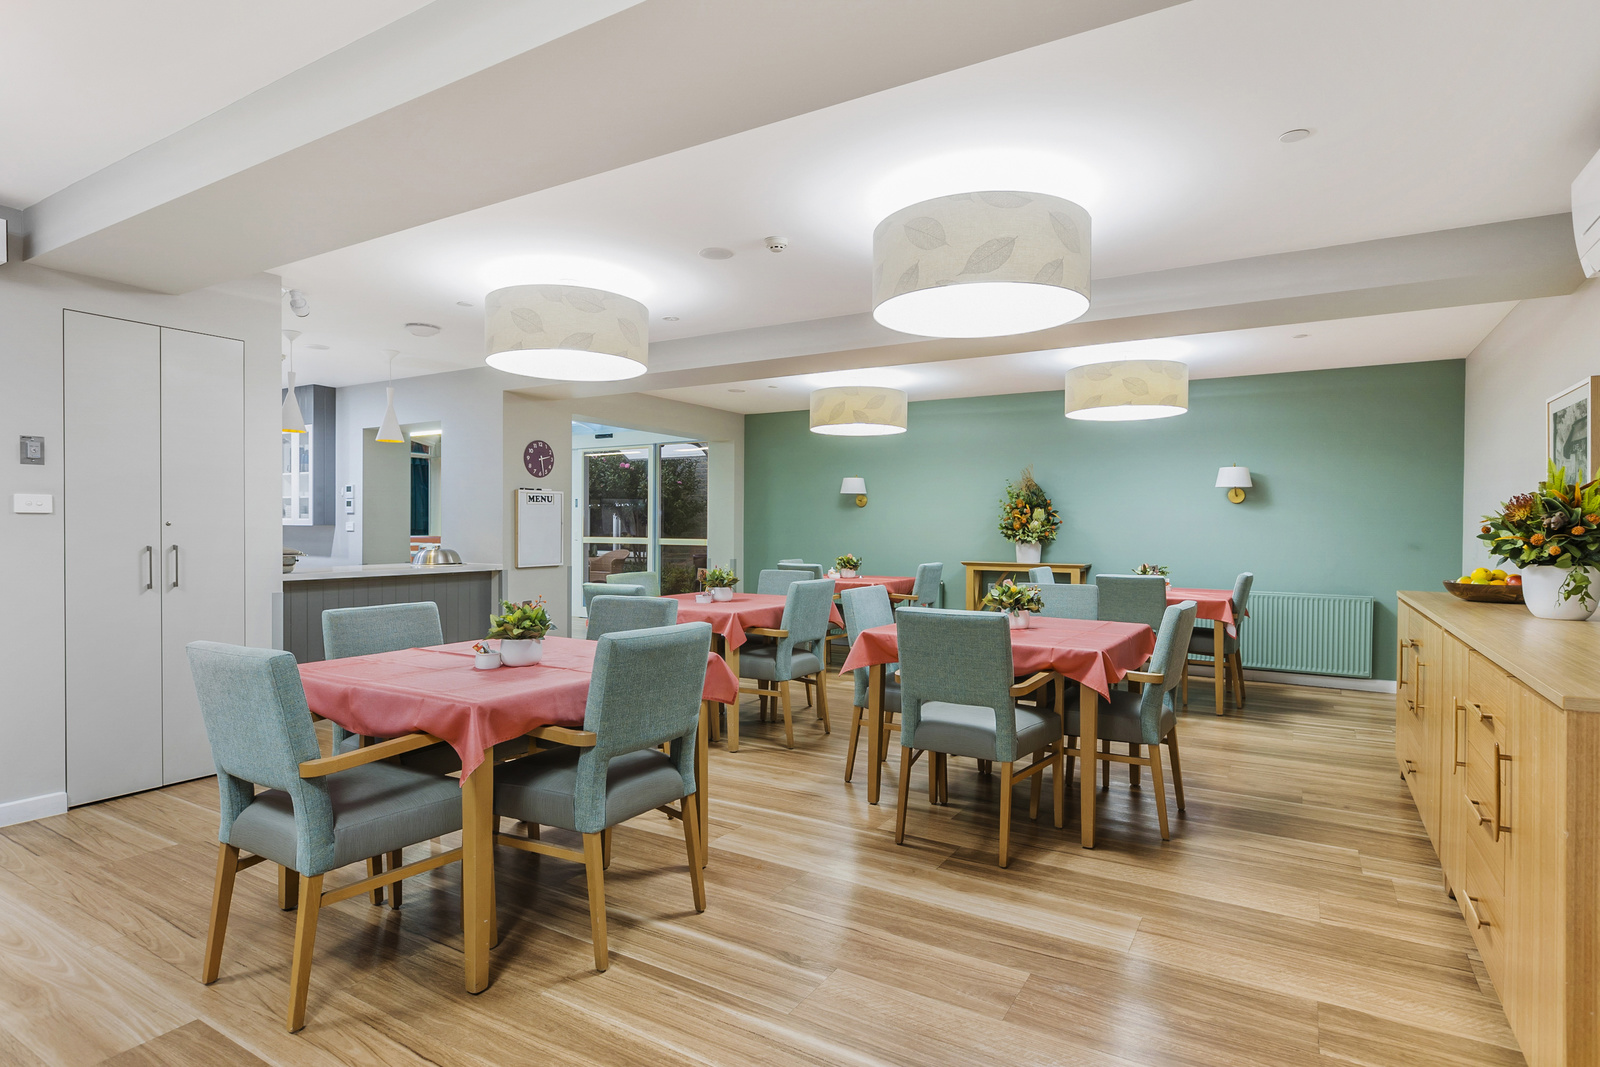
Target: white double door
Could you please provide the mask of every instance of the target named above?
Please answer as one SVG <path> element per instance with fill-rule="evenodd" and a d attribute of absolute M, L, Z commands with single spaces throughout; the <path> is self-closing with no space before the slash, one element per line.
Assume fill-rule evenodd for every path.
<path fill-rule="evenodd" d="M 245 626 L 243 374 L 244 342 L 68 310 L 64 318 L 65 422 L 64 438 L 66 595 L 67 792 L 73 805 L 209 775 L 214 767 L 184 649 L 199 639 L 243 644 Z"/>

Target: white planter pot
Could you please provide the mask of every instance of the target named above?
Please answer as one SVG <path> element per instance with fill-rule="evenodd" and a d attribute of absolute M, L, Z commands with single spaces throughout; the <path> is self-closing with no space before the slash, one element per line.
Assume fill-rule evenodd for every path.
<path fill-rule="evenodd" d="M 695 594 L 695 600 L 699 603 L 710 603 L 713 601 L 713 597 L 709 591 L 704 591 Z"/>
<path fill-rule="evenodd" d="M 499 668 L 502 664 L 501 654 L 497 652 L 489 652 L 485 653 L 475 653 L 474 658 L 474 669 L 481 670 L 489 670 Z"/>
<path fill-rule="evenodd" d="M 1531 566 L 1521 571 L 1524 600 L 1529 611 L 1537 617 L 1555 620 L 1580 621 L 1588 620 L 1600 603 L 1600 569 L 1587 568 L 1591 581 L 1591 607 L 1585 607 L 1582 599 L 1576 596 L 1563 600 L 1560 591 L 1571 571 L 1553 566 Z"/>
<path fill-rule="evenodd" d="M 1016 554 L 1016 561 L 1020 564 L 1036 565 L 1041 562 L 1042 546 L 1038 543 L 1023 543 L 1019 542 L 1015 544 Z"/>
<path fill-rule="evenodd" d="M 510 667 L 539 664 L 542 658 L 543 648 L 542 641 L 528 640 L 503 640 L 500 643 L 499 655 L 503 664 Z"/>
<path fill-rule="evenodd" d="M 838 571 L 838 578 L 852 579 L 855 578 L 859 575 L 856 570 L 842 569 Z"/>
<path fill-rule="evenodd" d="M 1011 629 L 1025 629 L 1030 628 L 1030 624 L 1031 612 L 1025 610 L 1014 612 L 1005 612 L 1009 625 Z"/>
<path fill-rule="evenodd" d="M 726 602 L 732 600 L 734 591 L 732 587 L 716 587 L 711 589 L 712 599 L 718 602 Z"/>

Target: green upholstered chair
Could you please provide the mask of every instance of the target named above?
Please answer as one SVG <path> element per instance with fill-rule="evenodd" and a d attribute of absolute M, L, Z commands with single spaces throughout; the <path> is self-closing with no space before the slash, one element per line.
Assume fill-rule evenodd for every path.
<path fill-rule="evenodd" d="M 437 603 L 423 602 L 329 609 L 323 611 L 321 620 L 325 658 L 331 660 L 444 644 L 444 638 Z M 335 747 L 343 746 L 348 733 L 336 724 L 332 724 Z"/>
<path fill-rule="evenodd" d="M 820 579 L 825 577 L 825 568 L 820 564 L 808 563 L 800 559 L 778 560 L 778 568 L 784 569 L 808 571 L 812 579 Z"/>
<path fill-rule="evenodd" d="M 596 736 L 593 748 L 563 747 L 504 764 L 496 770 L 495 805 L 497 814 L 529 824 L 529 838 L 497 834 L 497 843 L 585 864 L 596 970 L 608 969 L 604 892 L 605 838 L 613 826 L 658 808 L 682 820 L 695 909 L 706 909 L 701 867 L 694 759 L 711 627 L 699 622 L 608 634 L 599 639 L 582 727 Z M 547 844 L 536 837 L 541 824 L 583 834 L 582 851 Z M 670 741 L 670 753 L 660 749 Z"/>
<path fill-rule="evenodd" d="M 604 581 L 610 584 L 642 586 L 645 591 L 643 595 L 658 598 L 661 594 L 660 580 L 658 572 L 650 571 L 626 571 L 609 574 Z"/>
<path fill-rule="evenodd" d="M 1099 618 L 1099 588 L 1092 584 L 1049 583 L 1038 585 L 1038 591 L 1043 602 L 1041 616 L 1049 618 L 1095 620 Z"/>
<path fill-rule="evenodd" d="M 1243 710 L 1246 698 L 1240 651 L 1239 637 L 1227 634 L 1226 627 L 1215 621 L 1210 629 L 1196 628 L 1191 635 L 1183 668 L 1182 705 L 1188 707 L 1188 674 L 1190 665 L 1203 665 L 1203 661 L 1196 661 L 1189 657 L 1203 656 L 1212 658 L 1214 689 L 1216 696 L 1216 714 L 1222 715 L 1230 680 L 1238 707 Z M 1233 591 L 1232 602 L 1236 631 L 1242 633 L 1248 600 L 1253 581 L 1253 573 L 1245 572 L 1237 576 Z M 1223 635 L 1223 656 L 1217 657 L 1214 642 L 1217 634 Z"/>
<path fill-rule="evenodd" d="M 779 569 L 764 569 L 759 572 L 755 593 L 763 595 L 785 595 L 795 582 L 810 580 L 818 580 L 819 576 L 808 570 L 777 568 Z"/>
<path fill-rule="evenodd" d="M 892 597 L 896 608 L 905 606 L 938 607 L 942 588 L 942 578 L 943 564 L 936 562 L 919 564 L 910 598 Z"/>
<path fill-rule="evenodd" d="M 674 625 L 677 620 L 678 601 L 669 598 L 630 596 L 597 596 L 589 605 L 586 636 L 592 642 L 609 633 Z"/>
<path fill-rule="evenodd" d="M 1095 583 L 1098 588 L 1098 619 L 1105 621 L 1117 621 L 1149 625 L 1154 630 L 1160 626 L 1167 606 L 1165 581 L 1160 575 L 1100 575 Z"/>
<path fill-rule="evenodd" d="M 843 590 L 839 596 L 849 646 L 853 647 L 862 630 L 895 623 L 895 615 L 887 589 L 879 584 Z M 859 668 L 854 671 L 854 692 L 850 736 L 846 753 L 845 781 L 851 781 L 860 731 L 869 724 L 868 691 L 871 669 Z M 885 726 L 879 752 L 887 755 L 891 716 L 901 708 L 901 693 L 899 681 L 895 676 L 898 664 L 888 664 L 884 666 L 885 680 L 883 701 Z"/>
<path fill-rule="evenodd" d="M 785 608 L 778 629 L 750 628 L 745 631 L 748 635 L 773 638 L 765 643 L 750 642 L 739 650 L 739 676 L 758 682 L 756 688 L 740 690 L 758 696 L 764 712 L 773 700 L 782 704 L 787 747 L 794 748 L 789 685 L 791 681 L 812 677 L 817 687 L 817 707 L 826 733 L 831 732 L 821 648 L 829 627 L 834 586 L 833 579 L 806 579 L 791 582 L 787 587 Z"/>
<path fill-rule="evenodd" d="M 401 738 L 323 759 L 294 658 L 291 653 L 196 641 L 186 649 L 217 771 L 221 812 L 217 869 L 202 979 L 207 985 L 217 979 L 236 871 L 265 860 L 287 871 L 279 885 L 284 895 L 297 891 L 298 913 L 286 1024 L 291 1032 L 303 1028 L 312 956 L 320 908 L 460 859 L 458 848 L 326 893 L 322 889 L 325 873 L 382 854 L 398 855 L 404 847 L 462 829 L 460 786 L 456 780 L 383 760 L 416 745 L 415 738 Z"/>
<path fill-rule="evenodd" d="M 642 585 L 619 583 L 604 583 L 586 582 L 581 585 L 582 602 L 586 609 L 596 596 L 623 596 L 642 597 L 647 595 L 647 589 Z"/>
<path fill-rule="evenodd" d="M 1008 866 L 1012 785 L 1023 779 L 1032 779 L 1030 818 L 1037 818 L 1040 785 L 1045 769 L 1053 769 L 1055 826 L 1063 824 L 1065 781 L 1063 773 L 1063 721 L 1053 710 L 1019 707 L 1015 700 L 1054 682 L 1055 708 L 1064 705 L 1063 678 L 1054 672 L 1040 672 L 1019 685 L 1014 683 L 1010 630 L 1006 618 L 997 613 L 904 608 L 896 616 L 902 691 L 902 741 L 895 843 L 903 843 L 911 770 L 918 756 L 928 753 L 930 801 L 948 803 L 947 765 L 950 754 L 1000 764 L 1000 807 L 999 866 Z M 1034 761 L 1019 773 L 1014 762 L 1029 752 Z"/>
<path fill-rule="evenodd" d="M 1097 730 L 1102 750 L 1094 753 L 1079 752 L 1079 745 L 1069 749 L 1069 755 L 1083 759 L 1082 774 L 1094 774 L 1094 759 L 1104 763 L 1117 762 L 1149 767 L 1155 791 L 1159 827 L 1163 841 L 1169 838 L 1165 790 L 1160 755 L 1161 744 L 1165 743 L 1169 751 L 1178 810 L 1185 810 L 1176 732 L 1176 690 L 1181 678 L 1197 607 L 1193 600 L 1167 607 L 1157 631 L 1156 647 L 1150 662 L 1154 673 L 1132 672 L 1127 677 L 1142 683 L 1139 693 L 1114 690 L 1099 709 Z M 1075 704 L 1068 708 L 1066 733 L 1075 739 L 1078 735 L 1078 709 Z M 1110 742 L 1125 742 L 1130 748 L 1126 756 L 1109 752 Z"/>
<path fill-rule="evenodd" d="M 1032 567 L 1028 572 L 1028 581 L 1034 584 L 1045 585 L 1056 584 L 1055 572 L 1048 566 Z"/>

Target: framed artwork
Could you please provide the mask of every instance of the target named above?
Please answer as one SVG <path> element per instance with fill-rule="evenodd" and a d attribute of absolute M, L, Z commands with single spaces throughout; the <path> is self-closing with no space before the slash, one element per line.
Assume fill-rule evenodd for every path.
<path fill-rule="evenodd" d="M 1584 483 L 1595 476 L 1596 460 L 1591 409 L 1596 392 L 1600 390 L 1600 376 L 1585 379 L 1546 401 L 1546 434 L 1547 458 L 1566 468 L 1569 474 Z"/>

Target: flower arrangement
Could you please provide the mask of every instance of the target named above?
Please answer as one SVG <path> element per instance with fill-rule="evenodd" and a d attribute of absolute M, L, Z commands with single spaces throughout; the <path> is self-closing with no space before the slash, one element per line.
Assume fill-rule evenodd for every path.
<path fill-rule="evenodd" d="M 1009 613 L 1015 613 L 1023 611 L 1043 611 L 1043 599 L 1036 585 L 1020 584 L 1009 578 L 1003 578 L 992 587 L 981 603 L 984 608 Z"/>
<path fill-rule="evenodd" d="M 998 529 L 1008 541 L 1024 544 L 1043 544 L 1054 540 L 1061 524 L 1061 517 L 1034 478 L 1031 466 L 1024 470 L 1018 482 L 1008 483 L 1000 509 Z"/>
<path fill-rule="evenodd" d="M 541 596 L 538 600 L 514 603 L 502 600 L 502 614 L 491 616 L 488 638 L 516 641 L 528 640 L 539 641 L 555 628 Z"/>
<path fill-rule="evenodd" d="M 706 589 L 725 588 L 731 588 L 739 583 L 739 577 L 729 569 L 713 567 L 706 570 L 704 574 L 704 585 Z"/>
<path fill-rule="evenodd" d="M 1134 568 L 1132 573 L 1136 575 L 1145 576 L 1151 576 L 1158 575 L 1164 578 L 1168 578 L 1170 574 L 1170 568 L 1165 565 L 1161 565 L 1142 563 Z"/>
<path fill-rule="evenodd" d="M 1569 572 L 1559 590 L 1562 602 L 1577 597 L 1585 608 L 1594 607 L 1595 597 L 1587 568 L 1600 566 L 1600 479 L 1582 484 L 1568 477 L 1567 470 L 1551 461 L 1546 478 L 1534 492 L 1518 494 L 1502 504 L 1499 513 L 1484 516 L 1478 539 L 1487 543 L 1492 554 L 1520 568 L 1549 565 Z"/>
<path fill-rule="evenodd" d="M 836 568 L 841 571 L 858 571 L 862 564 L 862 558 L 853 554 L 847 553 L 836 557 L 835 564 Z"/>

